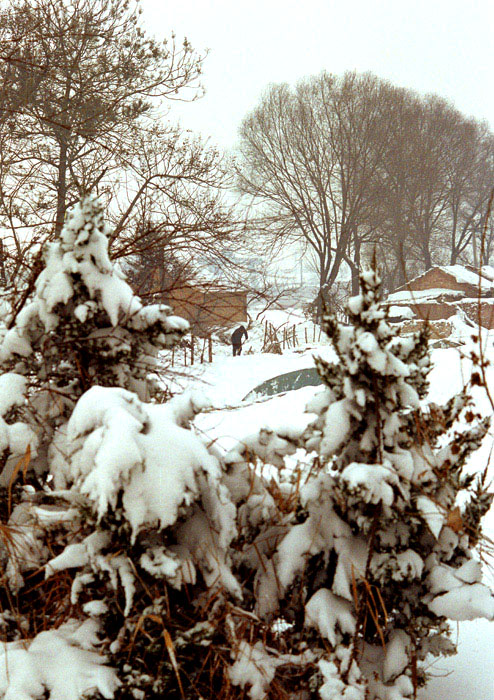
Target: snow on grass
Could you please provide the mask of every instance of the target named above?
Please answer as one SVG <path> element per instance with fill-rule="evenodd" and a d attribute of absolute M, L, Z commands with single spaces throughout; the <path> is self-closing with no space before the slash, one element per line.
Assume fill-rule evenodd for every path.
<path fill-rule="evenodd" d="M 91 619 L 81 624 L 75 621 L 70 621 L 56 630 L 42 631 L 29 643 L 20 641 L 4 644 L 0 651 L 0 696 L 5 700 L 38 700 L 48 692 L 51 700 L 79 700 L 84 695 L 93 691 L 99 693 L 102 698 L 113 698 L 119 683 L 115 671 L 105 665 L 105 658 L 93 649 L 98 646 L 97 637 L 97 623 Z"/>

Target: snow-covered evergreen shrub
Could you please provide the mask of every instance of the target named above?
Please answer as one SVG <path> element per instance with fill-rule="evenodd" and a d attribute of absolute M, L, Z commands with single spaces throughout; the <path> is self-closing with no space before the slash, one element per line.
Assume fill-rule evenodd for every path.
<path fill-rule="evenodd" d="M 39 473 L 46 473 L 48 464 L 47 455 L 54 429 L 65 424 L 76 402 L 85 391 L 94 385 L 121 387 L 136 392 L 143 401 L 163 392 L 152 373 L 156 370 L 157 352 L 175 344 L 188 329 L 187 321 L 170 315 L 170 309 L 163 305 L 142 306 L 116 265 L 112 264 L 108 256 L 108 243 L 102 208 L 97 199 L 87 196 L 71 210 L 59 239 L 47 245 L 44 254 L 45 266 L 38 278 L 33 292 L 14 319 L 9 319 L 8 329 L 4 327 L 0 344 L 0 371 L 13 373 L 10 382 L 16 381 L 16 390 L 9 393 L 17 407 L 15 416 L 34 428 L 38 439 L 31 439 L 31 463 Z M 0 478 L 4 486 L 8 484 L 19 448 L 25 452 L 27 445 L 27 432 L 21 443 L 9 451 L 13 458 L 4 457 L 8 463 Z M 27 390 L 28 405 L 22 398 Z"/>
<path fill-rule="evenodd" d="M 472 410 L 468 387 L 444 406 L 426 404 L 427 376 L 430 366 L 425 334 L 402 338 L 387 322 L 385 312 L 379 303 L 379 278 L 374 271 L 363 273 L 361 294 L 348 301 L 349 326 L 326 316 L 323 326 L 331 338 L 339 360 L 334 365 L 317 358 L 316 364 L 326 386 L 306 408 L 318 416 L 302 438 L 306 451 L 316 453 L 309 470 L 294 477 L 282 477 L 276 494 L 272 487 L 252 488 L 246 499 L 243 522 L 250 523 L 253 539 L 242 548 L 243 565 L 253 570 L 254 612 L 276 635 L 270 646 L 254 638 L 239 645 L 231 682 L 249 688 L 252 700 L 269 697 L 278 682 L 290 692 L 278 673 L 280 648 L 298 654 L 299 676 L 305 680 L 297 698 L 320 697 L 324 700 L 400 700 L 412 697 L 427 678 L 423 663 L 428 655 L 454 654 L 447 620 L 494 619 L 494 595 L 481 581 L 481 567 L 474 550 L 480 534 L 480 522 L 493 497 L 485 491 L 483 473 L 475 477 L 463 473 L 467 458 L 479 447 L 489 425 Z M 237 450 L 232 457 L 236 469 L 247 469 L 254 453 L 276 464 L 258 440 L 250 439 L 249 450 Z M 308 649 L 311 654 L 303 674 L 301 659 Z M 236 673 L 241 665 L 245 674 Z"/>
<path fill-rule="evenodd" d="M 71 488 L 66 497 L 79 505 L 72 522 L 78 522 L 78 536 L 57 556 L 46 564 L 46 577 L 73 569 L 71 602 L 88 614 L 101 620 L 102 630 L 107 639 L 111 663 L 117 667 L 122 684 L 115 698 L 145 698 L 179 697 L 179 686 L 172 661 L 175 646 L 188 647 L 185 656 L 192 667 L 187 671 L 182 664 L 180 673 L 193 678 L 198 671 L 198 651 L 207 656 L 209 641 L 216 631 L 208 618 L 208 599 L 239 601 L 242 596 L 241 587 L 232 572 L 229 547 L 236 534 L 236 508 L 221 480 L 221 465 L 187 426 L 204 404 L 197 396 L 179 396 L 162 405 L 145 404 L 132 392 L 116 388 L 92 387 L 78 402 L 68 423 L 65 440 L 70 449 L 63 472 L 64 483 Z"/>
<path fill-rule="evenodd" d="M 191 394 L 175 397 L 167 403 L 150 403 L 161 397 L 153 372 L 159 349 L 172 346 L 187 330 L 188 324 L 163 306 L 143 307 L 109 259 L 101 209 L 94 199 L 84 199 L 69 216 L 60 239 L 46 248 L 45 263 L 32 295 L 4 333 L 0 348 L 0 422 L 6 460 L 2 475 L 11 540 L 2 548 L 8 586 L 18 595 L 19 608 L 0 619 L 16 669 L 11 676 L 0 667 L 0 697 L 38 698 L 41 691 L 54 700 L 111 697 L 119 700 L 184 697 L 183 686 L 191 686 L 200 697 L 228 697 L 232 682 L 226 670 L 238 675 L 238 665 L 226 650 L 237 644 L 235 630 L 248 612 L 240 605 L 243 597 L 242 575 L 231 544 L 239 539 L 236 493 L 245 486 L 240 475 L 226 483 L 223 461 L 189 429 L 193 417 L 205 404 L 201 397 Z M 72 663 L 73 682 L 61 691 L 60 664 L 53 662 L 53 650 Z M 30 482 L 17 492 L 13 483 L 22 474 Z M 19 635 L 27 639 L 23 653 L 16 653 Z M 6 608 L 12 595 L 0 587 Z M 77 630 L 91 630 L 90 640 L 85 635 Z M 29 478 L 34 469 L 40 479 Z"/>
<path fill-rule="evenodd" d="M 59 240 L 46 246 L 44 266 L 31 297 L 4 329 L 0 345 L 0 431 L 3 458 L 4 518 L 11 518 L 0 530 L 5 582 L 20 602 L 11 611 L 12 595 L 0 588 L 3 613 L 0 622 L 5 634 L 5 669 L 0 668 L 0 698 L 37 698 L 46 691 L 46 697 L 73 700 L 94 691 L 97 697 L 161 697 L 178 683 L 172 666 L 157 680 L 147 672 L 168 648 L 163 625 L 169 626 L 170 599 L 176 591 L 173 616 L 184 608 L 182 630 L 194 648 L 212 633 L 208 624 L 196 629 L 195 610 L 183 587 L 200 579 L 196 593 L 225 589 L 233 600 L 241 598 L 241 590 L 229 568 L 228 545 L 236 533 L 234 505 L 221 481 L 220 463 L 188 428 L 191 420 L 205 402 L 195 395 L 177 397 L 166 404 L 145 403 L 163 395 L 155 373 L 159 351 L 176 343 L 188 329 L 187 321 L 172 315 L 164 305 L 143 306 L 110 258 L 100 203 L 89 196 L 71 211 Z M 141 654 L 143 641 L 148 644 L 147 623 L 161 621 L 152 657 Z M 58 651 L 71 667 L 74 681 L 63 690 L 61 672 L 52 655 Z M 21 475 L 32 482 L 19 490 L 13 484 Z M 120 670 L 120 678 L 102 663 L 107 659 Z M 21 635 L 27 640 L 21 652 L 16 645 Z M 35 632 L 65 623 L 59 631 Z M 126 666 L 134 650 L 138 663 Z M 28 479 L 34 468 L 40 479 Z M 15 671 L 9 675 L 9 658 Z"/>

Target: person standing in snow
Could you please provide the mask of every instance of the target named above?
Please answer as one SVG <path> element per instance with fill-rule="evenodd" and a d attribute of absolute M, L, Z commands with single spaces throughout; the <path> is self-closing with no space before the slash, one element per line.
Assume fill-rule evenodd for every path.
<path fill-rule="evenodd" d="M 248 339 L 248 335 L 246 330 L 244 326 L 241 325 L 237 328 L 236 328 L 231 337 L 232 346 L 233 348 L 233 356 L 240 355 L 242 348 L 242 341 L 245 334 L 245 339 Z"/>

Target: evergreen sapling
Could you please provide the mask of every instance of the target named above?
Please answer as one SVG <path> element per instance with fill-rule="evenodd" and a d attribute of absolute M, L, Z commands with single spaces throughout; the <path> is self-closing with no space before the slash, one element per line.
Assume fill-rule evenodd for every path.
<path fill-rule="evenodd" d="M 415 697 L 417 688 L 428 681 L 423 662 L 428 657 L 454 653 L 447 620 L 467 620 L 483 617 L 494 619 L 494 595 L 482 581 L 482 570 L 474 549 L 481 532 L 480 522 L 493 500 L 485 487 L 485 474 L 464 474 L 466 460 L 479 448 L 490 423 L 474 412 L 469 386 L 442 407 L 427 402 L 429 359 L 426 331 L 405 338 L 386 321 L 386 311 L 380 303 L 380 285 L 377 273 L 371 270 L 361 275 L 361 294 L 348 300 L 349 325 L 344 325 L 325 315 L 322 326 L 331 338 L 338 360 L 335 364 L 316 358 L 317 367 L 326 387 L 306 407 L 318 416 L 300 441 L 308 452 L 317 452 L 310 471 L 300 478 L 297 504 L 290 513 L 277 513 L 277 543 L 263 549 L 265 557 L 255 576 L 256 610 L 267 621 L 278 617 L 279 643 L 308 649 L 318 658 L 318 670 L 306 684 L 324 700 L 399 700 Z M 258 536 L 260 541 L 271 531 L 267 522 Z M 280 490 L 288 493 L 290 479 L 286 479 Z"/>

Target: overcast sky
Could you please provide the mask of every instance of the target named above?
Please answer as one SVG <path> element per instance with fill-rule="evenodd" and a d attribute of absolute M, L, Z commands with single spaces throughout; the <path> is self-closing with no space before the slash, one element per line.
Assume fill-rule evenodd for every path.
<path fill-rule="evenodd" d="M 185 126 L 211 138 L 212 142 L 226 149 L 234 145 L 239 124 L 243 117 L 255 107 L 265 87 L 272 82 L 296 83 L 300 78 L 325 70 L 340 75 L 346 70 L 370 71 L 400 86 L 409 87 L 422 93 L 433 92 L 451 100 L 463 113 L 488 121 L 494 130 L 494 0 L 298 0 L 142 0 L 143 18 L 147 29 L 157 37 L 169 35 L 173 29 L 180 40 L 185 35 L 198 51 L 210 49 L 205 63 L 203 81 L 207 96 L 192 105 L 174 107 L 172 112 Z"/>

